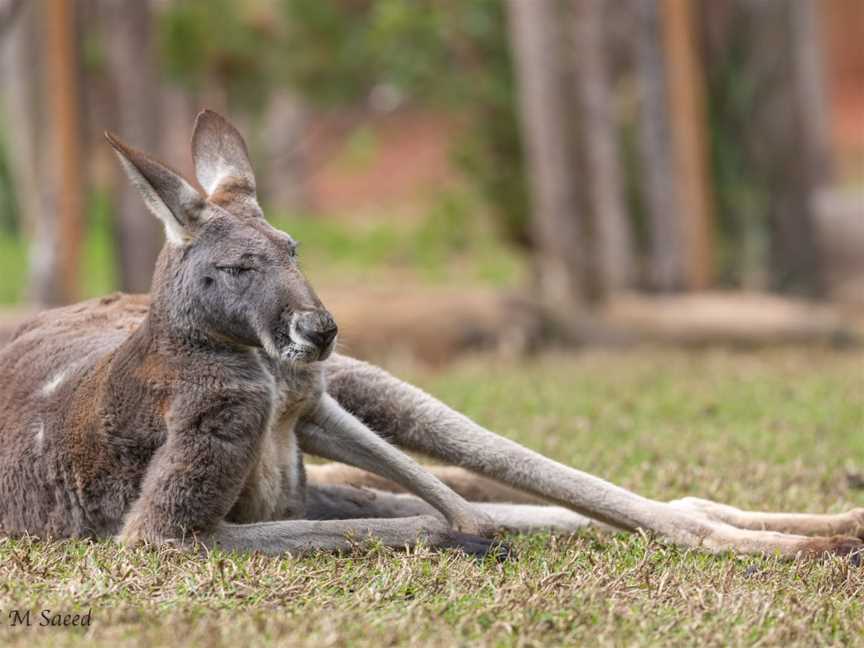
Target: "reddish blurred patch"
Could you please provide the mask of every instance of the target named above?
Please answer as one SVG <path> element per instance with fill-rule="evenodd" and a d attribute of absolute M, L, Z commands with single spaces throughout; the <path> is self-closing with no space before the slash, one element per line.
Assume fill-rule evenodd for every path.
<path fill-rule="evenodd" d="M 310 130 L 310 192 L 314 209 L 323 213 L 351 217 L 397 213 L 415 213 L 423 198 L 433 194 L 455 180 L 456 174 L 450 159 L 451 144 L 458 131 L 456 121 L 443 113 L 405 109 L 382 115 L 350 113 L 324 115 L 314 120 Z"/>
<path fill-rule="evenodd" d="M 841 160 L 857 164 L 864 158 L 864 45 L 861 40 L 864 35 L 864 3 L 860 0 L 827 0 L 820 4 L 824 18 L 823 31 L 828 75 L 829 97 L 831 109 L 831 133 L 833 146 Z"/>

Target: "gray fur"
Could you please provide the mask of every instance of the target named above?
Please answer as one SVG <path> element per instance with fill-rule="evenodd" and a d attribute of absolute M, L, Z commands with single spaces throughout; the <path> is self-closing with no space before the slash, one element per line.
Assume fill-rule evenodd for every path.
<path fill-rule="evenodd" d="M 624 529 L 644 528 L 681 544 L 719 550 L 799 552 L 844 551 L 858 546 L 853 538 L 814 538 L 760 530 L 864 534 L 864 511 L 832 516 L 788 516 L 751 513 L 700 500 L 665 503 L 649 500 L 593 476 L 552 461 L 484 429 L 423 392 L 366 363 L 333 354 L 337 326 L 297 267 L 294 240 L 266 223 L 255 196 L 255 180 L 242 137 L 224 118 L 205 110 L 196 121 L 193 146 L 196 174 L 207 195 L 169 168 L 109 135 L 109 140 L 151 211 L 165 224 L 168 240 L 157 263 L 150 297 L 117 295 L 39 314 L 21 327 L 0 353 L 0 531 L 60 537 L 118 537 L 121 541 L 176 542 L 196 538 L 211 546 L 271 552 L 339 549 L 370 535 L 393 547 L 423 540 L 480 554 L 490 549 L 490 542 L 468 534 L 488 534 L 497 528 L 577 530 L 593 519 Z M 474 482 L 463 470 L 452 485 L 467 492 L 490 491 L 490 479 L 522 491 L 567 508 L 530 505 L 472 505 L 394 446 L 417 451 L 481 474 Z M 338 485 L 307 485 L 302 450 L 368 470 L 419 497 L 370 492 Z"/>
<path fill-rule="evenodd" d="M 292 238 L 268 225 L 257 206 L 245 145 L 236 130 L 214 112 L 200 114 L 193 139 L 197 175 L 211 191 L 205 197 L 174 171 L 108 134 L 108 139 L 151 211 L 165 223 L 168 239 L 157 264 L 150 299 L 119 295 L 41 314 L 21 328 L 0 353 L 0 524 L 4 533 L 61 536 L 119 536 L 122 540 L 159 542 L 195 537 L 233 544 L 246 527 L 225 525 L 302 517 L 305 509 L 305 477 L 295 427 L 305 412 L 322 416 L 323 364 L 335 345 L 336 325 L 299 270 Z M 441 506 L 441 513 L 462 531 L 481 531 L 483 516 L 472 516 L 470 505 L 435 478 L 424 474 L 416 490 Z M 417 481 L 418 468 L 400 455 L 398 466 L 386 474 L 409 485 Z M 349 428 L 346 441 L 364 436 L 380 445 L 379 437 L 359 424 Z M 335 422 L 349 416 L 331 400 L 325 414 Z M 289 538 L 293 526 L 287 523 L 273 538 Z M 249 538 L 260 537 L 260 527 L 248 527 Z M 438 533 L 437 520 L 427 535 Z"/>

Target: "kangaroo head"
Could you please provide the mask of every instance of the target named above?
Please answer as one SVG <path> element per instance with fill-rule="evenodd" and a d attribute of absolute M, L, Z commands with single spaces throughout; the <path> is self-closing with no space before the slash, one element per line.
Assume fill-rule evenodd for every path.
<path fill-rule="evenodd" d="M 274 359 L 303 364 L 325 359 L 333 350 L 338 327 L 297 266 L 296 243 L 289 235 L 272 227 L 265 219 L 257 201 L 255 180 L 243 136 L 226 120 L 208 109 L 198 115 L 191 143 L 195 173 L 203 193 L 175 171 L 106 133 L 133 185 L 138 189 L 150 211 L 164 224 L 167 239 L 153 278 L 151 315 L 176 334 L 197 341 L 261 348 Z"/>

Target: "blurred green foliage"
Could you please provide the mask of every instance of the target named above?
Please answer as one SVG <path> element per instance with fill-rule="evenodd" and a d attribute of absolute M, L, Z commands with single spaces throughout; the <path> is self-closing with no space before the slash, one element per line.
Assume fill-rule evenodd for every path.
<path fill-rule="evenodd" d="M 528 204 L 514 98 L 513 77 L 503 3 L 492 0 L 465 2 L 370 0 L 362 2 L 320 2 L 316 0 L 283 0 L 286 34 L 285 66 L 289 78 L 305 96 L 322 105 L 354 104 L 371 95 L 376 88 L 386 87 L 414 100 L 439 105 L 464 119 L 464 127 L 454 152 L 456 161 L 496 216 L 507 239 L 522 244 L 528 244 Z"/>
<path fill-rule="evenodd" d="M 18 225 L 15 217 L 16 213 L 16 200 L 12 175 L 6 150 L 5 134 L 0 128 L 0 235 L 5 235 L 10 236 L 16 233 L 18 229 Z"/>
<path fill-rule="evenodd" d="M 168 5 L 161 14 L 159 34 L 166 70 L 170 78 L 193 87 L 214 82 L 227 93 L 231 105 L 259 115 L 272 88 L 282 85 L 297 89 L 308 102 L 323 108 L 358 106 L 384 88 L 390 95 L 451 111 L 462 123 L 462 130 L 453 152 L 455 160 L 501 224 L 501 232 L 512 242 L 528 244 L 528 206 L 514 98 L 513 79 L 503 3 L 493 0 L 459 2 L 432 0 L 360 0 L 349 2 L 322 2 L 318 0 L 278 0 L 276 15 L 266 13 L 270 3 L 238 3 L 227 0 L 189 0 Z"/>
<path fill-rule="evenodd" d="M 488 221 L 470 217 L 479 209 L 487 208 L 509 242 L 527 243 L 527 201 L 513 98 L 513 84 L 503 5 L 495 0 L 459 2 L 380 0 L 323 3 L 318 0 L 183 0 L 165 4 L 157 14 L 157 36 L 165 78 L 194 90 L 223 92 L 232 111 L 243 111 L 254 120 L 262 115 L 271 92 L 280 87 L 294 88 L 318 109 L 351 108 L 367 102 L 381 87 L 398 100 L 434 106 L 457 117 L 462 130 L 452 154 L 472 186 L 435 196 L 422 221 L 404 226 L 377 221 L 357 226 L 325 218 L 277 217 L 273 220 L 304 243 L 304 264 L 313 275 L 345 271 L 357 276 L 382 275 L 394 270 L 409 272 L 424 281 L 473 280 L 499 285 L 513 282 L 523 269 L 523 261 L 488 228 Z M 99 189 L 88 196 L 88 224 L 82 281 L 85 297 L 107 292 L 116 287 L 109 197 Z M 0 155 L 0 272 L 7 279 L 0 283 L 0 303 L 23 301 L 27 271 L 26 243 L 12 233 L 15 221 L 14 195 L 4 156 Z M 378 148 L 373 131 L 360 127 L 345 148 L 344 164 L 364 166 Z M 105 53 L 99 32 L 90 28 L 84 35 L 84 64 L 90 71 L 101 69 Z"/>
<path fill-rule="evenodd" d="M 270 92 L 283 87 L 293 89 L 321 111 L 366 105 L 379 110 L 381 96 L 394 105 L 405 102 L 435 107 L 454 116 L 460 128 L 452 153 L 478 202 L 447 195 L 440 197 L 426 223 L 430 236 L 459 210 L 489 211 L 504 242 L 530 247 L 529 208 L 504 3 L 497 0 L 246 0 L 179 0 L 159 6 L 157 32 L 165 76 L 194 90 L 224 93 L 232 111 L 243 111 L 253 126 L 268 104 Z M 744 28 L 735 29 L 729 42 L 706 66 L 710 117 L 710 152 L 715 191 L 718 269 L 722 285 L 737 285 L 766 267 L 770 229 L 765 210 L 765 180 L 748 162 L 748 122 L 759 91 L 759 80 L 750 68 L 758 45 Z M 640 258 L 651 247 L 641 197 L 637 122 L 632 114 L 621 123 L 620 138 L 628 209 Z M 15 226 L 15 197 L 0 133 L 0 267 L 11 278 L 25 266 L 19 244 L 11 242 Z M 349 139 L 339 163 L 363 168 L 376 155 L 378 144 L 373 130 L 360 126 Z M 102 236 L 106 252 L 94 247 L 89 255 L 88 286 L 111 286 L 108 228 L 99 226 L 89 235 L 95 247 Z M 105 54 L 97 34 L 88 28 L 83 39 L 85 64 L 91 70 L 101 67 Z M 374 256 L 383 231 L 363 234 L 358 248 Z M 417 258 L 443 258 L 435 244 L 409 248 Z M 107 219 L 107 203 L 96 197 L 90 208 L 92 219 Z M 329 229 L 336 246 L 340 227 L 310 225 L 310 237 Z M 23 280 L 5 282 L 0 300 L 10 301 L 9 284 L 23 284 Z M 502 275 L 500 268 L 488 270 L 491 277 Z"/>
<path fill-rule="evenodd" d="M 459 119 L 462 129 L 453 149 L 454 160 L 492 215 L 506 241 L 530 247 L 529 206 L 517 115 L 517 104 L 504 3 L 494 0 L 455 1 L 451 0 L 359 0 L 331 2 L 316 0 L 277 0 L 273 2 L 232 3 L 228 0 L 190 0 L 169 5 L 162 15 L 161 39 L 169 74 L 192 85 L 214 79 L 228 92 L 233 104 L 255 111 L 266 105 L 266 92 L 281 84 L 295 88 L 308 101 L 322 109 L 374 104 L 375 93 L 383 89 L 392 97 L 446 110 Z M 716 235 L 720 281 L 734 286 L 766 265 L 768 226 L 764 216 L 759 177 L 747 165 L 747 155 L 741 139 L 755 97 L 757 78 L 747 72 L 754 52 L 746 30 L 741 30 L 726 53 L 708 66 L 711 158 L 717 201 Z M 639 250 L 646 251 L 649 245 L 639 183 L 638 125 L 629 121 L 621 125 L 622 158 L 627 176 L 627 204 Z M 361 162 L 375 147 L 362 127 L 350 144 L 348 161 Z"/>
<path fill-rule="evenodd" d="M 520 255 L 488 231 L 488 222 L 483 219 L 472 218 L 471 198 L 466 192 L 454 191 L 438 195 L 425 218 L 401 223 L 394 219 L 357 223 L 319 216 L 311 218 L 300 215 L 268 215 L 270 221 L 300 241 L 300 263 L 312 281 L 333 281 L 342 282 L 346 280 L 383 282 L 408 279 L 429 283 L 455 282 L 499 286 L 513 286 L 522 279 L 525 265 Z"/>
<path fill-rule="evenodd" d="M 3 279 L 0 283 L 0 304 L 13 304 L 23 301 L 26 282 L 27 264 L 26 247 L 21 239 L 4 232 L 0 232 L 0 275 Z"/>
<path fill-rule="evenodd" d="M 167 5 L 159 14 L 158 36 L 164 71 L 169 78 L 196 90 L 215 85 L 226 92 L 233 105 L 254 113 L 266 105 L 267 94 L 275 84 L 287 82 L 282 71 L 281 59 L 284 54 L 279 23 L 271 20 L 255 2 L 238 3 L 233 0 L 185 0 Z"/>
<path fill-rule="evenodd" d="M 287 39 L 285 64 L 290 80 L 309 98 L 322 105 L 354 104 L 371 95 L 376 88 L 387 87 L 411 99 L 439 105 L 464 119 L 464 129 L 454 151 L 456 161 L 496 216 L 507 239 L 524 245 L 528 242 L 527 216 L 529 212 L 515 106 L 512 70 L 503 3 L 493 0 L 465 2 L 370 0 L 359 2 L 320 2 L 316 0 L 283 0 Z"/>
<path fill-rule="evenodd" d="M 116 289 L 116 275 L 114 259 L 114 243 L 111 231 L 112 214 L 108 194 L 101 191 L 94 191 L 88 198 L 87 225 L 82 258 L 81 279 L 82 298 L 89 298 L 105 294 Z M 26 295 L 28 264 L 27 244 L 23 238 L 13 233 L 0 229 L 0 304 L 13 304 L 25 301 Z"/>
<path fill-rule="evenodd" d="M 272 223 L 300 241 L 300 264 L 313 282 L 373 281 L 380 284 L 395 280 L 437 284 L 457 281 L 464 285 L 512 286 L 521 280 L 525 268 L 522 258 L 485 229 L 489 226 L 483 219 L 469 218 L 471 200 L 463 191 L 439 195 L 425 218 L 400 223 L 395 219 L 354 223 L 325 216 L 267 214 Z M 94 192 L 89 198 L 88 223 L 82 269 L 82 299 L 109 293 L 117 288 L 109 197 L 103 192 Z M 26 300 L 27 244 L 20 237 L 0 232 L 0 304 L 13 304 Z"/>

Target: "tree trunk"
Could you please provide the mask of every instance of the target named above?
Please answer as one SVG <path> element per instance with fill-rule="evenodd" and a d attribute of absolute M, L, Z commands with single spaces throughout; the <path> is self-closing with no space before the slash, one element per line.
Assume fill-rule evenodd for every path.
<path fill-rule="evenodd" d="M 741 248 L 765 238 L 764 246 L 758 245 L 758 265 L 767 279 L 759 283 L 775 290 L 811 296 L 824 296 L 825 287 L 823 261 L 815 225 L 815 195 L 830 174 L 827 139 L 818 4 L 812 0 L 735 0 L 727 3 L 709 4 L 710 12 L 703 15 L 710 69 L 721 72 L 715 79 L 720 96 L 718 104 L 719 127 L 736 135 L 736 151 L 740 151 L 740 178 L 751 198 L 746 209 L 724 217 L 739 220 L 736 244 Z M 745 264 L 738 253 L 739 266 Z"/>
<path fill-rule="evenodd" d="M 160 109 L 161 135 L 161 144 L 160 151 L 165 161 L 186 177 L 191 179 L 195 177 L 194 168 L 190 152 L 190 138 L 189 133 L 197 114 L 205 104 L 199 105 L 197 94 L 184 86 L 165 82 L 160 91 L 161 104 Z M 163 236 L 160 232 L 160 243 Z"/>
<path fill-rule="evenodd" d="M 161 115 L 158 61 L 150 0 L 137 0 L 133 2 L 117 2 L 113 0 L 102 0 L 100 11 L 107 53 L 108 73 L 113 94 L 114 119 L 110 127 L 124 139 L 146 152 L 160 155 L 162 148 L 160 138 Z M 115 179 L 116 213 L 115 230 L 120 286 L 126 292 L 148 292 L 154 266 L 162 241 L 162 235 L 157 221 L 148 214 L 137 193 L 123 176 L 118 165 Z"/>
<path fill-rule="evenodd" d="M 691 290 L 703 290 L 709 287 L 713 276 L 713 202 L 708 157 L 705 99 L 705 81 L 700 53 L 696 45 L 696 26 L 694 21 L 692 0 L 661 0 L 662 29 L 668 80 L 669 110 L 667 118 L 673 126 L 672 130 L 675 162 L 674 166 L 684 238 L 686 271 L 685 286 Z"/>
<path fill-rule="evenodd" d="M 44 51 L 41 42 L 36 36 L 39 32 L 40 6 L 36 3 L 27 3 L 20 11 L 14 23 L 8 27 L 7 39 L 2 44 L 5 50 L 3 60 L 5 64 L 3 92 L 8 123 L 9 152 L 10 162 L 23 229 L 28 242 L 28 300 L 41 305 L 52 303 L 59 290 L 55 287 L 57 258 L 55 230 L 57 213 L 55 204 L 56 194 L 45 172 L 49 166 L 47 117 L 46 112 L 48 102 L 43 100 Z"/>
<path fill-rule="evenodd" d="M 307 114 L 301 97 L 284 89 L 276 89 L 270 99 L 264 120 L 263 146 L 267 165 L 260 193 L 263 200 L 272 208 L 282 213 L 303 211 L 309 208 L 311 203 L 307 181 L 307 163 L 305 145 Z"/>
<path fill-rule="evenodd" d="M 814 0 L 798 0 L 794 2 L 781 2 L 778 8 L 784 15 L 779 27 L 786 33 L 787 71 L 780 83 L 786 87 L 779 91 L 788 98 L 787 109 L 788 117 L 780 120 L 781 129 L 774 131 L 776 162 L 772 175 L 771 218 L 773 224 L 772 253 L 774 287 L 779 290 L 814 297 L 824 296 L 826 289 L 824 278 L 823 261 L 816 234 L 816 195 L 827 176 L 827 147 L 825 133 L 824 84 Z"/>
<path fill-rule="evenodd" d="M 560 24 L 556 2 L 509 0 L 509 26 L 515 64 L 522 137 L 525 147 L 533 210 L 532 229 L 536 246 L 535 261 L 541 301 L 555 313 L 567 317 L 573 317 L 581 308 L 585 294 L 585 240 L 575 183 L 577 176 L 573 162 L 572 140 L 567 124 L 572 118 L 564 91 L 565 78 L 563 66 Z"/>
<path fill-rule="evenodd" d="M 650 246 L 648 282 L 652 289 L 665 292 L 680 290 L 686 288 L 686 239 L 682 224 L 681 206 L 678 200 L 675 155 L 669 112 L 665 59 L 662 47 L 661 26 L 657 3 L 653 0 L 636 3 L 638 26 L 636 41 L 639 89 L 640 93 L 639 136 L 640 174 L 643 198 L 649 225 Z"/>
<path fill-rule="evenodd" d="M 3 0 L 0 4 L 0 39 L 6 36 L 7 32 L 11 30 L 17 19 L 20 11 L 24 8 L 25 0 Z"/>
<path fill-rule="evenodd" d="M 80 109 L 78 93 L 79 60 L 74 3 L 68 0 L 44 0 L 25 4 L 10 31 L 5 92 L 10 126 L 11 160 L 26 232 L 29 242 L 29 298 L 39 305 L 52 305 L 74 301 L 78 296 L 79 271 L 84 229 L 84 192 L 82 172 Z"/>
<path fill-rule="evenodd" d="M 826 66 L 824 52 L 821 5 L 815 0 L 799 0 L 788 7 L 791 14 L 791 34 L 794 56 L 794 80 L 797 103 L 800 107 L 801 132 L 812 155 L 813 179 L 817 185 L 829 183 L 833 168 L 830 152 L 828 108 L 827 103 Z"/>
<path fill-rule="evenodd" d="M 580 106 L 580 138 L 583 152 L 584 184 L 592 228 L 592 274 L 597 278 L 595 286 L 601 297 L 633 287 L 634 271 L 632 237 L 625 205 L 622 174 L 618 153 L 616 113 L 610 85 L 610 73 L 607 55 L 605 0 L 572 0 L 573 14 L 571 18 L 573 37 L 572 57 Z"/>
<path fill-rule="evenodd" d="M 815 14 L 811 0 L 788 2 L 784 0 L 746 0 L 744 7 L 755 28 L 752 37 L 750 68 L 762 90 L 754 105 L 749 138 L 753 143 L 749 154 L 757 174 L 762 179 L 771 231 L 770 249 L 772 286 L 775 290 L 815 297 L 824 296 L 825 288 L 821 253 L 816 235 L 815 218 L 815 195 L 827 174 L 824 116 L 825 112 L 821 103 L 823 83 Z"/>
<path fill-rule="evenodd" d="M 58 268 L 60 275 L 56 284 L 60 292 L 49 297 L 56 303 L 70 303 L 78 298 L 81 255 L 84 231 L 84 180 L 82 172 L 80 108 L 78 90 L 79 61 L 77 44 L 74 0 L 44 0 L 44 26 L 48 90 L 46 94 L 50 99 L 52 149 L 56 157 L 53 161 L 53 186 L 58 195 L 59 224 L 57 233 L 59 237 Z"/>

